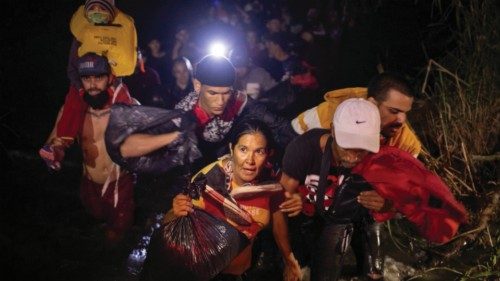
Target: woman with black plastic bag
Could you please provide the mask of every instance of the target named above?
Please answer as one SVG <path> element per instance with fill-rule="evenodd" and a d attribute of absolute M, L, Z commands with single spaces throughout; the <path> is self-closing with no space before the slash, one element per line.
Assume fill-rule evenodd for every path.
<path fill-rule="evenodd" d="M 287 235 L 287 230 L 280 204 L 284 201 L 283 189 L 272 173 L 267 161 L 272 151 L 272 136 L 265 124 L 257 120 L 245 120 L 235 126 L 229 145 L 230 153 L 204 168 L 194 177 L 189 189 L 175 197 L 173 201 L 173 208 L 165 217 L 165 224 L 153 239 L 145 266 L 144 277 L 149 280 L 241 280 L 240 276 L 251 266 L 252 244 L 257 233 L 272 222 L 276 241 L 284 259 L 284 279 L 289 280 L 300 280 L 300 268 L 291 251 Z M 292 204 L 301 205 L 300 198 L 294 202 L 292 198 L 287 204 L 288 209 Z"/>

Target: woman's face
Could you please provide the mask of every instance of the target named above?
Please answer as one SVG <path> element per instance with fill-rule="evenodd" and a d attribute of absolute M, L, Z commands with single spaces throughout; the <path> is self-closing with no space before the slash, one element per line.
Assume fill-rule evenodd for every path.
<path fill-rule="evenodd" d="M 150 48 L 151 52 L 156 52 L 160 50 L 160 44 L 159 40 L 155 39 L 151 40 L 148 44 L 149 48 Z"/>
<path fill-rule="evenodd" d="M 268 156 L 267 141 L 263 134 L 259 132 L 255 132 L 243 135 L 242 135 L 232 150 L 233 170 L 233 180 L 240 186 L 246 183 L 250 183 L 256 179 L 265 165 Z"/>
<path fill-rule="evenodd" d="M 173 75 L 177 83 L 177 84 L 186 85 L 189 81 L 189 72 L 185 64 L 183 63 L 176 63 L 173 67 Z"/>

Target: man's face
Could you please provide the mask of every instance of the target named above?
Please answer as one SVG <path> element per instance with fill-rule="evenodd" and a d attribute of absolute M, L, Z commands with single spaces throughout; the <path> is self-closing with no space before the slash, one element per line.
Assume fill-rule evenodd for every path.
<path fill-rule="evenodd" d="M 390 89 L 387 96 L 387 100 L 377 103 L 378 108 L 381 116 L 381 133 L 384 137 L 389 138 L 395 135 L 398 130 L 399 130 L 406 120 L 406 114 L 412 109 L 413 98 L 409 97 L 394 89 Z"/>
<path fill-rule="evenodd" d="M 331 145 L 333 145 L 334 154 L 334 158 L 340 166 L 350 169 L 354 167 L 364 159 L 369 153 L 369 151 L 361 149 L 346 149 L 342 148 L 336 144 L 335 142 Z"/>
<path fill-rule="evenodd" d="M 110 79 L 109 75 L 105 74 L 104 74 L 99 75 L 82 76 L 81 79 L 83 86 L 84 90 L 90 94 L 92 96 L 96 95 L 104 91 L 108 88 Z"/>
<path fill-rule="evenodd" d="M 220 115 L 224 112 L 226 106 L 233 92 L 231 87 L 216 87 L 204 85 L 201 85 L 199 96 L 199 104 L 204 111 L 211 117 L 215 116 Z"/>

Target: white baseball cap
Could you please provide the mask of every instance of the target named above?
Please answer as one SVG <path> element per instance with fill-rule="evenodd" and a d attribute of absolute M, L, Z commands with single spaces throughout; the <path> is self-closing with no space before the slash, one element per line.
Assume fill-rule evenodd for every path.
<path fill-rule="evenodd" d="M 353 98 L 343 101 L 337 108 L 333 120 L 335 139 L 337 143 L 341 148 L 348 149 L 363 149 L 375 153 L 379 152 L 380 142 L 380 114 L 377 107 L 372 103 L 366 100 L 359 98 Z"/>

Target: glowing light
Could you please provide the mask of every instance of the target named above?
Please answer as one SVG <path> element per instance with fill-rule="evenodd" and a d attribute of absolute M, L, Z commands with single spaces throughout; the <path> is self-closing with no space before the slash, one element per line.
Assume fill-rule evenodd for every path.
<path fill-rule="evenodd" d="M 226 47 L 223 43 L 219 42 L 215 42 L 210 45 L 209 52 L 210 54 L 218 56 L 225 56 L 226 54 Z"/>

